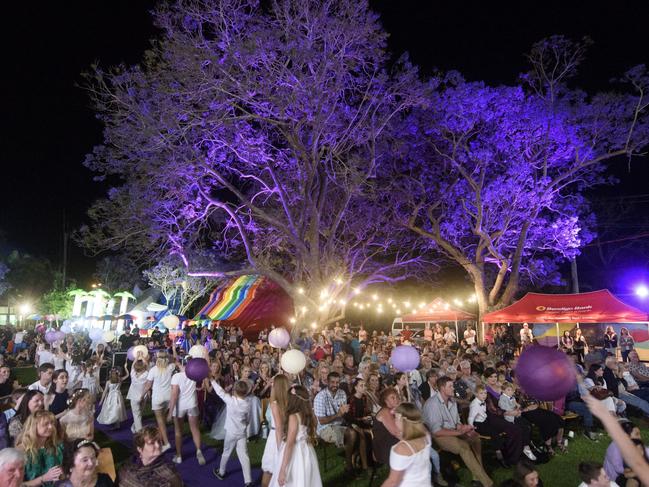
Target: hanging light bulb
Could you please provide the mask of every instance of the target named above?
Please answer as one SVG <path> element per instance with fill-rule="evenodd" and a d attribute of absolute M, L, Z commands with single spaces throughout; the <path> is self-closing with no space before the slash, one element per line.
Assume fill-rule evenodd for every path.
<path fill-rule="evenodd" d="M 401 314 L 401 310 L 400 309 L 396 309 L 396 313 L 399 314 Z"/>
<path fill-rule="evenodd" d="M 378 298 L 377 294 L 373 294 L 372 297 L 373 300 L 376 301 L 378 300 Z"/>
<path fill-rule="evenodd" d="M 361 289 L 359 287 L 355 287 L 353 292 L 357 295 L 361 294 Z"/>
<path fill-rule="evenodd" d="M 295 324 L 296 323 L 296 319 L 293 317 L 292 316 L 289 320 L 289 321 L 291 324 Z"/>
<path fill-rule="evenodd" d="M 298 293 L 300 294 L 304 294 L 305 291 L 304 290 L 301 286 L 299 289 L 298 287 Z"/>

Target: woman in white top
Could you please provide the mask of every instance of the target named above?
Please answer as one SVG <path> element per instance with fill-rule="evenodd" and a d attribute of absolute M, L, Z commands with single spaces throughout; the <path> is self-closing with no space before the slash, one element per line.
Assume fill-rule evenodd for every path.
<path fill-rule="evenodd" d="M 389 461 L 390 467 L 390 474 L 381 487 L 418 487 L 431 486 L 431 466 L 430 457 L 431 441 L 419 410 L 412 403 L 403 403 L 396 408 L 395 416 L 401 440 L 391 448 Z"/>
<path fill-rule="evenodd" d="M 171 380 L 176 368 L 175 359 L 174 363 L 170 363 L 169 354 L 165 351 L 161 351 L 157 353 L 155 366 L 150 369 L 147 376 L 147 380 L 142 395 L 142 401 L 150 389 L 152 392 L 152 407 L 161 436 L 163 443 L 161 451 L 164 452 L 171 448 L 169 442 L 166 427 L 166 419 L 169 402 L 171 398 Z"/>

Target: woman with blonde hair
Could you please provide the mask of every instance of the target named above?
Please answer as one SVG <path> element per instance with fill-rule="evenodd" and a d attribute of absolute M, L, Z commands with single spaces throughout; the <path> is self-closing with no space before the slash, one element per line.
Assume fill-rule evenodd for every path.
<path fill-rule="evenodd" d="M 163 453 L 171 448 L 168 438 L 166 427 L 166 419 L 169 402 L 171 398 L 171 379 L 176 369 L 175 358 L 175 347 L 174 350 L 174 362 L 170 363 L 169 354 L 165 351 L 160 351 L 157 353 L 155 366 L 150 369 L 147 376 L 147 380 L 142 395 L 143 400 L 149 390 L 152 390 L 152 407 L 163 443 L 162 450 Z"/>
<path fill-rule="evenodd" d="M 25 424 L 21 440 L 16 447 L 25 453 L 25 481 L 22 486 L 28 487 L 45 486 L 49 487 L 62 476 L 61 464 L 63 459 L 63 439 L 59 434 L 55 415 L 49 411 L 39 410 L 29 416 Z"/>
<path fill-rule="evenodd" d="M 396 408 L 395 415 L 401 440 L 390 449 L 390 474 L 381 487 L 412 487 L 431 486 L 431 464 L 430 459 L 431 441 L 420 411 L 413 403 L 402 403 Z"/>
<path fill-rule="evenodd" d="M 278 374 L 272 379 L 272 386 L 270 398 L 270 405 L 266 411 L 266 420 L 270 430 L 266 443 L 262 459 L 262 487 L 266 487 L 270 484 L 271 478 L 274 473 L 278 451 L 282 441 L 282 434 L 284 427 L 284 415 L 287 408 L 288 400 L 289 380 L 284 374 Z"/>

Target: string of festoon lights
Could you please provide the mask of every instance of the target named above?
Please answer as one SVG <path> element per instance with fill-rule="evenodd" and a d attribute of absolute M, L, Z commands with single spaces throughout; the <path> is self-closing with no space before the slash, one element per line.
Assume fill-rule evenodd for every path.
<path fill-rule="evenodd" d="M 294 324 L 304 319 L 309 311 L 323 313 L 329 310 L 334 306 L 339 307 L 352 307 L 355 312 L 361 312 L 372 313 L 378 316 L 385 314 L 397 316 L 408 313 L 414 313 L 426 311 L 426 306 L 431 307 L 428 311 L 432 312 L 440 306 L 448 309 L 450 305 L 448 302 L 432 303 L 426 302 L 423 298 L 402 297 L 398 298 L 388 295 L 381 295 L 376 292 L 368 293 L 357 287 L 353 288 L 349 299 L 331 297 L 340 293 L 343 281 L 340 277 L 333 281 L 332 285 L 321 290 L 317 306 L 312 308 L 304 304 L 298 305 L 294 316 L 289 319 L 290 324 Z M 459 307 L 473 305 L 476 301 L 476 295 L 472 293 L 464 298 L 456 297 L 451 300 L 452 304 Z M 298 287 L 298 294 L 305 295 L 304 288 Z M 314 330 L 318 322 L 314 321 L 310 325 Z"/>

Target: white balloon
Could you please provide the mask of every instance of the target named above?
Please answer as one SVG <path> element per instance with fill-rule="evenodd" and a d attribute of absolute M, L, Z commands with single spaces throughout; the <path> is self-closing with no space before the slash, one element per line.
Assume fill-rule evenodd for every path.
<path fill-rule="evenodd" d="M 165 327 L 169 329 L 176 329 L 179 323 L 180 323 L 180 318 L 179 320 L 178 316 L 172 315 L 167 315 L 161 320 Z"/>
<path fill-rule="evenodd" d="M 105 342 L 110 343 L 114 341 L 115 340 L 115 336 L 114 332 L 109 330 L 103 333 L 103 337 L 102 337 Z"/>
<path fill-rule="evenodd" d="M 281 357 L 280 362 L 283 370 L 289 373 L 296 374 L 300 372 L 305 368 L 306 364 L 306 358 L 303 352 L 297 349 L 293 349 L 285 352 Z"/>
<path fill-rule="evenodd" d="M 209 354 L 207 349 L 204 345 L 196 344 L 189 349 L 188 355 L 192 357 L 193 358 L 202 358 L 206 360 L 210 359 L 209 358 Z"/>
<path fill-rule="evenodd" d="M 90 339 L 94 341 L 98 341 L 102 339 L 103 335 L 103 330 L 99 328 L 94 328 L 90 329 L 89 334 Z"/>

